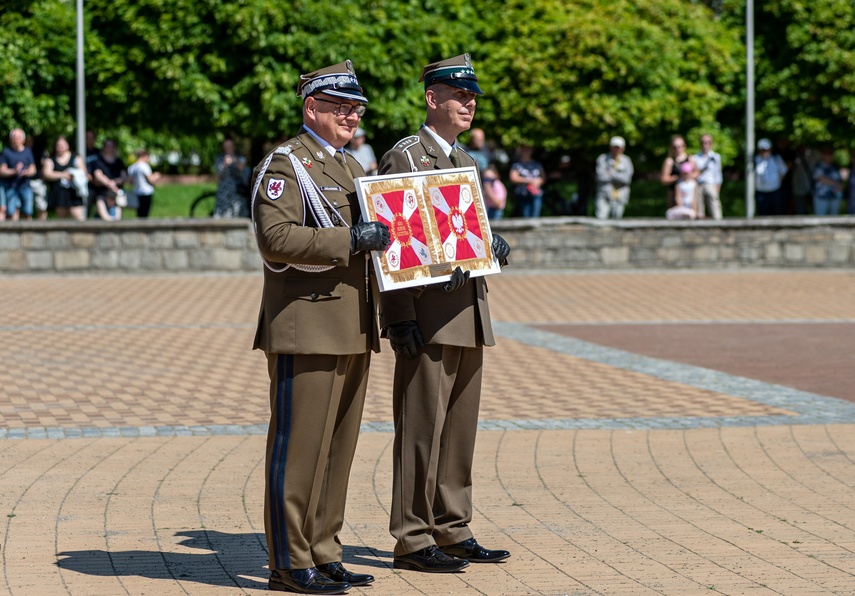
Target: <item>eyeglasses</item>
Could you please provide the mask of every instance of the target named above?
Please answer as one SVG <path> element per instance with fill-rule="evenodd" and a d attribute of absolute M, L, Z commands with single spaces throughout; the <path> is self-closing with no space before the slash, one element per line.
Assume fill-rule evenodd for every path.
<path fill-rule="evenodd" d="M 335 111 L 335 115 L 348 116 L 352 113 L 356 113 L 357 116 L 361 118 L 365 113 L 367 108 L 363 105 L 354 106 L 354 105 L 346 103 L 340 103 L 324 99 L 319 97 L 315 97 L 315 101 L 321 101 L 339 106 Z"/>

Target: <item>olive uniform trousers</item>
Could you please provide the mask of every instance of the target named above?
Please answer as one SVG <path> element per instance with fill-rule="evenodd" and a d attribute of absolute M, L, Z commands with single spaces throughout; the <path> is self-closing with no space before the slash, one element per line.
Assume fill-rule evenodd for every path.
<path fill-rule="evenodd" d="M 302 569 L 342 560 L 342 547 L 338 538 L 343 522 L 349 475 L 360 427 L 367 384 L 370 352 L 352 355 L 288 355 L 267 353 L 270 382 L 271 417 L 267 442 L 267 472 L 265 498 L 265 520 L 271 569 Z"/>
<path fill-rule="evenodd" d="M 483 348 L 428 344 L 421 349 L 417 359 L 396 356 L 393 396 L 395 431 L 392 511 L 390 518 L 390 531 L 397 539 L 393 554 L 399 556 L 436 544 L 444 547 L 473 537 L 468 525 L 472 518 L 472 487 L 471 468 L 473 459 L 480 400 L 483 354 Z"/>

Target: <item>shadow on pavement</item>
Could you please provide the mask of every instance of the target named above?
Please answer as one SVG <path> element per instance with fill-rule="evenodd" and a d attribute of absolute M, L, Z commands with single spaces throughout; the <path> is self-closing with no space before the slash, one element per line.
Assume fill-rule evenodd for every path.
<path fill-rule="evenodd" d="M 179 544 L 185 547 L 206 551 L 205 553 L 187 553 L 139 550 L 121 551 L 88 550 L 59 552 L 56 565 L 61 569 L 97 576 L 114 576 L 119 578 L 129 576 L 197 583 L 216 586 L 267 589 L 267 551 L 264 533 L 229 534 L 217 531 L 195 530 L 175 533 L 175 536 L 186 537 Z M 364 547 L 343 546 L 343 563 L 379 568 L 391 566 L 383 561 L 378 561 L 376 557 L 392 557 L 392 553 Z"/>

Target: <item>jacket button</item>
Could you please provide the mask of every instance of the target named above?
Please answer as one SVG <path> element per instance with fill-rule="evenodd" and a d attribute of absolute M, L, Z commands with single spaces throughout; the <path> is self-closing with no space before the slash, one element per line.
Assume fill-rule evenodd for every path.
<path fill-rule="evenodd" d="M 334 264 L 340 263 L 338 258 L 334 258 L 330 261 Z"/>
<path fill-rule="evenodd" d="M 336 207 L 338 206 L 338 202 L 337 201 L 333 201 L 333 206 L 337 206 Z"/>
<path fill-rule="evenodd" d="M 313 301 L 318 299 L 318 293 L 316 292 L 312 292 L 310 296 Z"/>

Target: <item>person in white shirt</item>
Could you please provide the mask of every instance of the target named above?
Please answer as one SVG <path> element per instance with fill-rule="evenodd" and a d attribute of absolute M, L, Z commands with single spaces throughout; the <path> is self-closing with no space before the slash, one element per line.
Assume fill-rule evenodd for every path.
<path fill-rule="evenodd" d="M 366 133 L 362 128 L 358 128 L 347 147 L 347 152 L 354 156 L 368 175 L 376 175 L 378 164 L 377 159 L 372 147 L 366 141 Z"/>
<path fill-rule="evenodd" d="M 781 188 L 782 181 L 788 170 L 786 165 L 780 156 L 771 154 L 772 145 L 769 139 L 763 138 L 758 141 L 757 147 L 759 154 L 754 157 L 755 173 L 755 193 L 756 215 L 760 216 L 769 215 L 783 215 L 783 204 Z"/>
<path fill-rule="evenodd" d="M 128 174 L 132 183 L 133 191 L 137 198 L 137 214 L 138 218 L 147 218 L 149 214 L 152 202 L 152 198 L 154 193 L 154 186 L 160 178 L 161 174 L 157 172 L 153 172 L 149 162 L 150 158 L 149 153 L 145 150 L 141 150 L 136 153 L 138 159 L 128 169 Z"/>
<path fill-rule="evenodd" d="M 697 179 L 699 186 L 698 217 L 702 219 L 705 215 L 705 206 L 709 207 L 710 216 L 716 220 L 722 220 L 722 210 L 720 200 L 720 192 L 722 181 L 722 167 L 721 156 L 713 150 L 713 136 L 705 133 L 701 138 L 701 150 L 695 156 L 695 163 L 699 173 Z"/>

